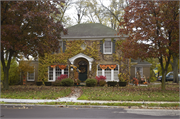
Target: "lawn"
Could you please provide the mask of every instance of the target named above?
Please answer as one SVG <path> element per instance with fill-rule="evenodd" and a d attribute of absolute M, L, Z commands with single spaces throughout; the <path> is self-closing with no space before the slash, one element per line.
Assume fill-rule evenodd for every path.
<path fill-rule="evenodd" d="M 81 87 L 83 94 L 77 99 L 82 100 L 103 100 L 122 101 L 179 101 L 179 85 L 175 84 L 176 85 L 169 84 L 167 85 L 166 86 L 166 91 L 162 92 L 161 89 L 161 85 L 149 85 L 148 87 L 142 86 L 135 86 L 117 87 Z"/>
<path fill-rule="evenodd" d="M 62 97 L 64 97 L 70 94 L 71 92 L 71 87 L 59 87 L 43 86 L 10 86 L 8 91 L 7 89 L 6 91 L 1 90 L 1 98 L 5 98 L 18 99 L 56 99 Z"/>

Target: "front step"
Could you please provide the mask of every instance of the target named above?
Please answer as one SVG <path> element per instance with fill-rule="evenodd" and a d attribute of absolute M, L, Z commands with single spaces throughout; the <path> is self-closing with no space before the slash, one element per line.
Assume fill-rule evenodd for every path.
<path fill-rule="evenodd" d="M 85 82 L 81 82 L 80 85 L 84 85 L 85 87 L 86 83 Z"/>
<path fill-rule="evenodd" d="M 86 86 L 86 83 L 82 82 L 79 84 L 74 86 Z"/>

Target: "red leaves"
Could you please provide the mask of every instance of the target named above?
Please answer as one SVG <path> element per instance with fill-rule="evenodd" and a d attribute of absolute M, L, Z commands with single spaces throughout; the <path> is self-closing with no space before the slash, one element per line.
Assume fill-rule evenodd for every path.
<path fill-rule="evenodd" d="M 98 81 L 102 80 L 106 80 L 106 76 L 105 76 L 99 75 L 101 76 L 96 76 L 95 80 L 96 78 Z"/>
<path fill-rule="evenodd" d="M 175 49 L 179 49 L 179 46 L 174 47 L 175 45 L 176 44 L 172 43 L 177 41 L 179 37 L 179 28 L 176 27 L 179 26 L 179 22 L 176 15 L 178 14 L 178 2 L 172 2 L 155 1 L 157 2 L 149 1 L 131 1 L 129 5 L 125 10 L 124 19 L 124 21 L 120 23 L 120 25 L 122 29 L 119 30 L 119 34 L 128 34 L 129 36 L 120 46 L 124 54 L 127 58 L 136 58 L 140 57 L 145 59 L 149 57 L 169 56 L 169 50 L 173 51 L 174 53 Z M 147 44 L 148 41 L 152 41 L 148 43 Z"/>
<path fill-rule="evenodd" d="M 56 51 L 59 47 L 55 44 L 58 44 L 58 40 L 56 39 L 60 39 L 60 32 L 68 33 L 64 29 L 60 21 L 56 23 L 54 21 L 54 17 L 51 16 L 51 13 L 59 13 L 57 8 L 56 7 L 56 1 L 52 3 L 48 1 L 47 2 L 35 1 L 28 1 L 16 2 L 2 1 L 1 14 L 2 15 L 1 24 L 2 32 L 1 30 L 2 37 L 1 42 L 2 40 L 2 46 L 7 50 L 11 49 L 17 52 L 24 52 L 24 54 L 30 55 L 37 56 L 37 54 L 42 55 L 44 54 L 44 52 Z M 43 36 L 40 35 L 43 34 Z"/>
<path fill-rule="evenodd" d="M 63 79 L 68 78 L 68 75 L 65 74 L 61 74 L 59 77 L 58 76 L 56 80 L 60 80 L 61 81 Z"/>

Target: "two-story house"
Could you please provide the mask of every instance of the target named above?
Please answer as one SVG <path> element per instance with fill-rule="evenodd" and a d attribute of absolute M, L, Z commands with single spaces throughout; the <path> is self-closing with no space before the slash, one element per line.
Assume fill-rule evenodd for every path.
<path fill-rule="evenodd" d="M 121 61 L 122 57 L 121 56 L 122 52 L 117 49 L 116 43 L 120 40 L 125 40 L 127 36 L 125 35 L 123 36 L 117 35 L 117 31 L 101 24 L 99 23 L 88 23 L 84 24 L 78 24 L 74 26 L 67 28 L 68 30 L 68 34 L 66 35 L 60 35 L 62 36 L 60 40 L 59 41 L 59 47 L 65 54 L 63 55 L 69 55 L 70 52 L 76 52 L 70 49 L 72 45 L 72 43 L 70 46 L 70 42 L 73 43 L 72 41 L 80 40 L 81 41 L 81 45 L 76 46 L 83 52 L 79 52 L 70 57 L 67 58 L 67 63 L 64 64 L 60 63 L 58 64 L 56 61 L 56 65 L 53 64 L 47 68 L 48 75 L 47 78 L 49 82 L 52 82 L 56 80 L 56 78 L 62 74 L 67 74 L 69 78 L 75 79 L 76 78 L 81 79 L 79 80 L 84 81 L 88 78 L 95 78 L 95 76 L 98 76 L 103 75 L 107 77 L 106 81 L 118 81 L 118 76 L 119 72 L 123 72 L 125 71 L 129 73 L 129 78 L 137 77 L 136 76 L 136 71 L 139 70 L 141 74 L 146 76 L 147 77 L 151 76 L 150 75 L 150 68 L 151 64 L 147 62 L 143 62 L 139 60 L 133 60 L 128 59 Z M 36 64 L 35 67 L 35 72 L 31 75 L 31 79 L 29 79 L 30 73 L 27 77 L 27 82 L 25 83 L 34 83 L 37 81 L 38 77 L 38 61 L 34 61 L 31 65 Z M 72 70 L 74 69 L 70 66 L 72 65 L 77 66 L 80 71 L 78 76 L 77 73 L 79 72 Z M 91 49 L 90 48 L 95 48 L 96 52 Z M 96 45 L 96 47 L 92 46 Z M 92 53 L 94 52 L 95 54 Z"/>

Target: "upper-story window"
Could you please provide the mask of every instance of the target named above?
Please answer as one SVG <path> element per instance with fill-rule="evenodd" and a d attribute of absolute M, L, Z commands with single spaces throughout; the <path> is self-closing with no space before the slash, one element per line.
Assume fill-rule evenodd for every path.
<path fill-rule="evenodd" d="M 104 53 L 102 54 L 112 54 L 112 42 L 110 41 L 105 41 L 103 47 L 103 48 Z"/>

